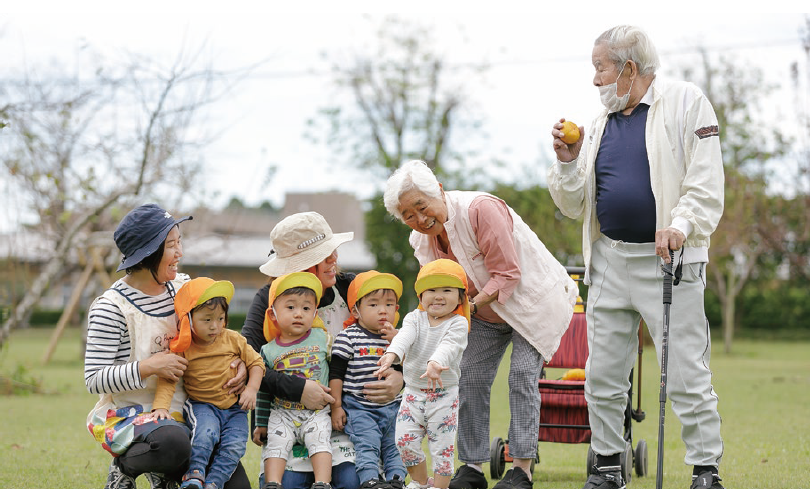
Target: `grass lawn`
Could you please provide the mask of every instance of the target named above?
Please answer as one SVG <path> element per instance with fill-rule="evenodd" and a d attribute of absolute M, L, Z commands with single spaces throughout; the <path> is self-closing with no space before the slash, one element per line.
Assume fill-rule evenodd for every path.
<path fill-rule="evenodd" d="M 730 488 L 810 488 L 810 425 L 810 343 L 788 342 L 736 341 L 732 355 L 721 354 L 719 345 L 715 348 L 712 361 L 715 388 L 720 397 L 725 453 L 721 469 L 724 484 Z M 105 481 L 110 458 L 94 441 L 85 427 L 85 416 L 98 398 L 86 392 L 83 381 L 83 364 L 78 329 L 67 329 L 49 365 L 41 362 L 51 331 L 36 329 L 15 332 L 0 353 L 0 373 L 6 378 L 22 365 L 20 379 L 40 379 L 46 394 L 0 395 L 0 410 L 5 420 L 0 429 L 0 488 L 101 488 Z M 581 488 L 585 479 L 587 445 L 540 443 L 540 462 L 534 472 L 535 486 L 545 488 Z M 649 477 L 632 479 L 629 488 L 654 488 L 658 424 L 658 394 L 659 368 L 651 346 L 644 356 L 642 395 L 647 420 L 634 426 L 636 440 L 645 439 L 649 447 Z M 683 464 L 684 450 L 680 437 L 680 425 L 672 412 L 668 411 L 666 421 L 664 484 L 666 488 L 689 488 L 691 469 Z M 508 389 L 505 365 L 498 376 L 493 392 L 491 435 L 506 438 L 508 425 Z M 251 442 L 243 462 L 256 487 L 260 452 Z M 139 488 L 149 488 L 142 476 L 138 481 Z M 489 476 L 488 464 L 484 472 Z"/>

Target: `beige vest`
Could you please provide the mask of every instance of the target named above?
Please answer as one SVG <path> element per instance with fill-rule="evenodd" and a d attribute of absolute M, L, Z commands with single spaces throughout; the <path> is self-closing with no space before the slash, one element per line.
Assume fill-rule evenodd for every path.
<path fill-rule="evenodd" d="M 489 306 L 549 361 L 559 346 L 560 340 L 570 324 L 578 291 L 576 284 L 535 234 L 512 209 L 508 208 L 513 221 L 513 239 L 518 256 L 521 278 L 513 293 L 504 304 L 494 301 Z M 453 254 L 477 289 L 481 291 L 490 278 L 469 218 L 469 206 L 475 198 L 489 194 L 479 192 L 447 191 L 445 195 L 448 212 L 448 220 L 444 225 Z M 421 266 L 437 258 L 431 237 L 414 231 L 410 235 L 410 241 Z"/>

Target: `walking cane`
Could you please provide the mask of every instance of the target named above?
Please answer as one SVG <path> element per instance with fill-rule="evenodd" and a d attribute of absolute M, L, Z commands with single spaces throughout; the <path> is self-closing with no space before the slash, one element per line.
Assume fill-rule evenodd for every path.
<path fill-rule="evenodd" d="M 663 489 L 663 457 L 664 435 L 664 427 L 666 403 L 666 398 L 668 350 L 669 331 L 670 309 L 672 301 L 673 268 L 674 262 L 674 252 L 670 249 L 670 263 L 662 265 L 663 275 L 663 317 L 662 340 L 661 347 L 662 351 L 661 372 L 661 377 L 659 399 L 660 404 L 659 421 L 656 487 L 658 489 Z"/>

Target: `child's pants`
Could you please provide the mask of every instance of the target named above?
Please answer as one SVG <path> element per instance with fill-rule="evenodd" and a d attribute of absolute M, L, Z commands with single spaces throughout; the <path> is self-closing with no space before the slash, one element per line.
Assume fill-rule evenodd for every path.
<path fill-rule="evenodd" d="M 211 404 L 190 400 L 190 408 L 185 415 L 194 426 L 191 442 L 192 446 L 188 474 L 193 471 L 197 471 L 205 475 L 205 484 L 215 484 L 217 488 L 223 488 L 226 482 L 230 480 L 246 450 L 246 442 L 248 438 L 249 426 L 246 411 L 241 409 L 238 404 L 234 404 L 230 409 L 221 409 Z"/>
<path fill-rule="evenodd" d="M 328 406 L 321 410 L 300 410 L 279 408 L 271 410 L 267 424 L 267 441 L 262 450 L 262 460 L 272 457 L 289 460 L 294 443 L 299 441 L 306 446 L 310 456 L 320 452 L 331 452 L 332 448 L 330 438 L 332 429 L 330 410 Z"/>
<path fill-rule="evenodd" d="M 454 444 L 457 430 L 458 400 L 458 387 L 441 388 L 434 391 L 414 389 L 406 386 L 397 418 L 396 429 L 397 446 L 405 466 L 414 466 L 425 461 L 425 455 L 422 449 L 422 440 L 427 435 L 429 448 L 432 458 L 434 475 L 451 476 L 454 470 Z"/>

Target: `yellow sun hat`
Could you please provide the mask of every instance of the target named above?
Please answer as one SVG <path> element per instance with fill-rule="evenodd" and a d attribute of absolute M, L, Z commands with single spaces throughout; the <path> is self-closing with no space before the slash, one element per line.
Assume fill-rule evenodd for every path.
<path fill-rule="evenodd" d="M 462 266 L 456 262 L 448 259 L 437 259 L 427 264 L 420 269 L 414 286 L 418 297 L 427 289 L 434 289 L 444 287 L 452 287 L 467 290 L 468 286 L 467 276 Z M 469 326 L 470 322 L 470 309 L 468 297 L 464 294 L 461 303 L 454 312 L 466 318 Z M 421 304 L 418 308 L 422 309 Z"/>
<path fill-rule="evenodd" d="M 314 274 L 307 272 L 296 272 L 284 275 L 275 279 L 271 284 L 268 300 L 268 308 L 266 309 L 263 327 L 264 336 L 267 342 L 274 340 L 279 334 L 278 326 L 271 317 L 271 308 L 276 298 L 285 291 L 297 287 L 303 287 L 312 290 L 316 296 L 316 305 L 319 303 L 323 292 L 323 288 L 320 280 Z M 323 322 L 317 314 L 311 327 L 325 329 Z"/>
<path fill-rule="evenodd" d="M 345 328 L 357 322 L 357 318 L 354 317 L 352 313 L 354 307 L 359 300 L 371 292 L 381 289 L 393 290 L 398 301 L 402 297 L 403 287 L 401 280 L 392 274 L 386 273 L 381 273 L 375 270 L 371 270 L 356 275 L 349 287 L 347 297 L 350 316 L 344 323 Z M 399 320 L 399 313 L 397 311 L 392 323 L 395 327 Z"/>

